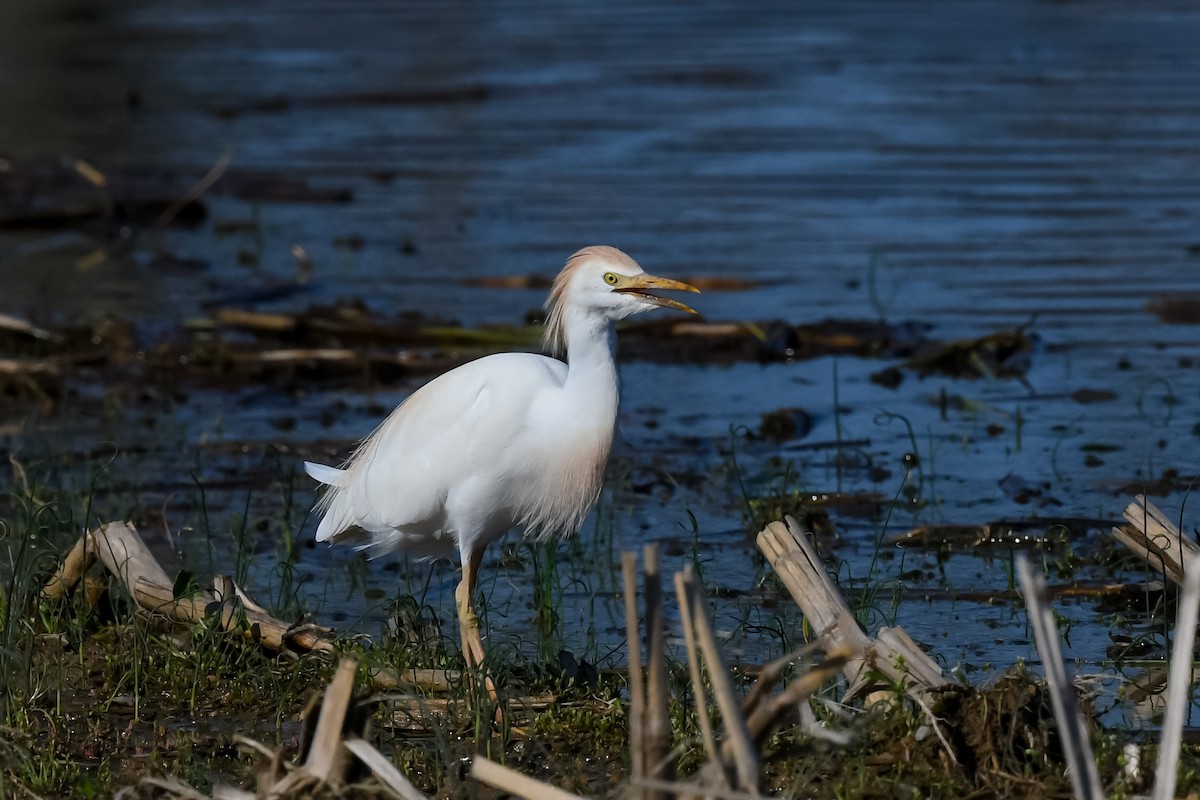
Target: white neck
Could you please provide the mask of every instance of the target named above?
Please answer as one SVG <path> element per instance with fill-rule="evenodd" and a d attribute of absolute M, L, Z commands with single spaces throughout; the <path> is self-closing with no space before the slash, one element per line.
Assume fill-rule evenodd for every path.
<path fill-rule="evenodd" d="M 605 316 L 594 311 L 590 312 L 576 307 L 566 308 L 564 317 L 567 345 L 568 374 L 564 389 L 574 396 L 580 412 L 585 413 L 583 408 L 594 408 L 598 405 L 609 412 L 614 421 L 618 404 L 617 377 L 613 351 L 614 336 L 610 320 Z"/>

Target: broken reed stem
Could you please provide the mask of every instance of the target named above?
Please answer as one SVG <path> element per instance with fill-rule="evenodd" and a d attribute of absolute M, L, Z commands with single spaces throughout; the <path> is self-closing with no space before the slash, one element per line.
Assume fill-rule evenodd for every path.
<path fill-rule="evenodd" d="M 791 653 L 766 664 L 760 671 L 757 678 L 749 693 L 743 702 L 743 712 L 748 716 L 754 711 L 774 686 L 785 668 L 793 663 L 798 659 L 818 649 L 818 643 L 809 643 Z"/>
<path fill-rule="evenodd" d="M 1044 580 L 1041 575 L 1034 572 L 1026 556 L 1022 554 L 1017 557 L 1017 571 L 1025 598 L 1030 622 L 1034 632 L 1037 649 L 1041 656 L 1061 737 L 1076 800 L 1104 800 L 1105 795 L 1101 785 L 1086 726 L 1080 712 L 1074 688 L 1066 673 L 1053 614 L 1048 604 Z"/>
<path fill-rule="evenodd" d="M 1187 537 L 1183 537 L 1178 527 L 1159 509 L 1143 495 L 1137 495 L 1124 511 L 1124 516 L 1131 527 L 1113 527 L 1112 532 L 1114 537 L 1161 574 L 1177 584 L 1183 584 L 1185 573 L 1200 561 L 1200 546 Z"/>
<path fill-rule="evenodd" d="M 322 699 L 320 712 L 305 764 L 306 770 L 324 783 L 329 783 L 340 777 L 344 770 L 340 769 L 346 761 L 344 750 L 341 746 L 345 721 L 352 698 L 354 678 L 357 666 L 353 659 L 343 659 L 339 664 L 334 676 Z"/>
<path fill-rule="evenodd" d="M 748 792 L 757 792 L 760 769 L 759 753 L 755 747 L 722 657 L 707 609 L 703 607 L 691 568 L 685 568 L 682 574 L 687 603 L 680 611 L 691 616 L 693 628 L 706 664 L 715 699 L 723 720 L 727 746 L 734 762 L 739 788 Z"/>
<path fill-rule="evenodd" d="M 621 557 L 624 588 L 625 617 L 629 665 L 630 710 L 628 719 L 631 762 L 631 779 L 637 779 L 646 777 L 643 721 L 645 700 L 640 637 L 637 609 L 637 563 L 636 554 L 632 552 L 623 552 Z M 645 797 L 640 789 L 635 793 L 639 797 Z"/>
<path fill-rule="evenodd" d="M 858 626 L 844 600 L 830 579 L 818 553 L 806 534 L 792 518 L 788 517 L 785 522 L 777 521 L 771 523 L 758 534 L 757 544 L 828 651 L 842 643 L 850 644 L 858 653 L 864 653 L 871 640 Z M 862 658 L 855 658 L 846 665 L 844 673 L 848 682 L 853 685 L 863 670 L 864 662 Z"/>
<path fill-rule="evenodd" d="M 1193 652 L 1200 601 L 1200 568 L 1193 566 L 1185 575 L 1183 591 L 1175 626 L 1175 640 L 1171 654 L 1170 674 L 1166 696 L 1166 713 L 1162 728 L 1162 737 L 1152 800 L 1169 800 L 1175 796 L 1175 792 L 1184 718 L 1189 709 L 1188 695 L 1193 678 Z"/>
<path fill-rule="evenodd" d="M 683 572 L 676 572 L 674 579 L 688 659 L 688 665 L 697 717 L 706 751 L 710 759 L 718 759 L 719 755 L 709 713 L 702 673 L 700 657 L 690 610 L 691 606 Z M 719 770 L 721 780 L 724 784 L 726 776 L 724 770 Z"/>
<path fill-rule="evenodd" d="M 375 777 L 395 795 L 403 800 L 426 800 L 423 794 L 373 746 L 362 738 L 351 738 L 343 740 L 343 746 L 371 770 Z"/>
<path fill-rule="evenodd" d="M 120 581 L 140 608 L 147 612 L 162 614 L 173 620 L 190 624 L 213 618 L 229 633 L 239 634 L 273 651 L 282 651 L 292 647 L 308 651 L 332 652 L 335 646 L 322 629 L 314 627 L 294 627 L 276 619 L 256 604 L 231 580 L 218 577 L 215 581 L 220 587 L 218 592 L 198 592 L 190 596 L 176 597 L 172 582 L 143 541 L 134 526 L 127 522 L 110 522 L 82 535 L 64 558 L 63 562 L 41 590 L 46 599 L 58 599 L 67 595 L 85 576 L 86 571 L 99 559 L 108 573 Z"/>
<path fill-rule="evenodd" d="M 672 742 L 672 730 L 668 704 L 667 660 L 662 595 L 662 583 L 658 544 L 646 545 L 643 553 L 645 620 L 648 641 L 647 654 L 646 694 L 644 740 L 646 777 L 670 781 L 675 772 L 669 759 Z M 649 800 L 670 800 L 660 792 L 651 792 L 648 796 Z"/>
<path fill-rule="evenodd" d="M 580 797 L 524 775 L 481 756 L 475 756 L 472 763 L 471 776 L 477 780 L 502 791 L 532 800 L 582 800 Z"/>
<path fill-rule="evenodd" d="M 816 547 L 794 518 L 788 516 L 785 522 L 772 522 L 758 534 L 757 544 L 819 637 L 824 649 L 829 653 L 842 644 L 848 645 L 854 654 L 842 669 L 850 687 L 842 701 L 847 701 L 857 693 L 878 683 L 871 670 L 879 672 L 895 684 L 903 685 L 906 692 L 914 696 L 947 683 L 940 667 L 899 628 L 882 628 L 874 640 L 861 629 L 825 568 Z"/>
<path fill-rule="evenodd" d="M 767 701 L 758 703 L 756 707 L 747 720 L 747 727 L 755 743 L 760 742 L 776 728 L 784 716 L 795 711 L 795 707 L 817 691 L 828 680 L 836 676 L 848 661 L 856 655 L 851 646 L 843 644 L 826 654 L 826 658 L 790 684 L 779 694 Z"/>

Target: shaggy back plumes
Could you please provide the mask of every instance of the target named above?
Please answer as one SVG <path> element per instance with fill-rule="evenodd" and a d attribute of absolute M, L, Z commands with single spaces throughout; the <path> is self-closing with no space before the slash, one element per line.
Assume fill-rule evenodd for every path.
<path fill-rule="evenodd" d="M 550 293 L 544 305 L 547 314 L 544 326 L 543 347 L 552 356 L 565 357 L 567 349 L 567 337 L 565 323 L 565 309 L 568 286 L 582 264 L 593 257 L 637 270 L 641 267 L 628 255 L 616 248 L 609 246 L 589 246 L 581 249 L 572 255 L 554 280 Z"/>

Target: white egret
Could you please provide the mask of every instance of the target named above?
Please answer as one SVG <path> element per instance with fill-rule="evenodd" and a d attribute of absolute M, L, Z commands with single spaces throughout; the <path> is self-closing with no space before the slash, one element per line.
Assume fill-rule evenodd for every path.
<path fill-rule="evenodd" d="M 324 514 L 315 536 L 318 541 L 337 540 L 344 534 L 366 532 L 373 556 L 400 548 L 420 557 L 449 558 L 458 549 L 463 570 L 455 597 L 464 657 L 470 667 L 483 664 L 484 650 L 472 602 L 485 546 L 516 526 L 528 536 L 545 539 L 574 534 L 598 498 L 614 432 L 618 405 L 618 384 L 612 344 L 611 322 L 664 306 L 695 314 L 684 304 L 652 294 L 657 290 L 699 291 L 688 284 L 649 275 L 630 257 L 614 247 L 592 246 L 575 252 L 555 279 L 546 305 L 544 344 L 552 356 L 566 356 L 566 361 L 530 353 L 503 353 L 480 358 L 437 377 L 407 398 L 358 447 L 340 469 L 306 462 L 307 474 L 329 487 L 317 506 Z"/>

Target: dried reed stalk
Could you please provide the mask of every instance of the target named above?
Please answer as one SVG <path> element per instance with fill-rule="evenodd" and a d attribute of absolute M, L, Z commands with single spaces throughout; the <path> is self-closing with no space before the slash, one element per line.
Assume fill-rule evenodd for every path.
<path fill-rule="evenodd" d="M 1193 564 L 1186 573 L 1175 628 L 1175 640 L 1172 649 L 1169 680 L 1167 690 L 1166 713 L 1162 728 L 1162 737 L 1152 799 L 1157 800 L 1171 800 L 1175 793 L 1182 734 L 1185 717 L 1189 710 L 1189 694 L 1193 679 L 1193 652 L 1200 601 L 1200 569 Z"/>
<path fill-rule="evenodd" d="M 366 766 L 377 779 L 378 784 L 365 787 L 362 796 L 394 798 L 398 800 L 427 800 L 378 750 L 363 739 L 370 722 L 369 707 L 354 701 L 353 686 L 357 663 L 349 658 L 341 661 L 330 684 L 324 693 L 302 764 L 294 766 L 282 761 L 282 748 L 272 748 L 243 736 L 234 736 L 238 744 L 256 752 L 266 760 L 257 773 L 256 793 L 221 785 L 213 787 L 211 800 L 297 800 L 313 796 L 324 797 L 359 796 L 358 787 L 348 792 L 345 786 L 354 759 Z M 138 785 L 158 789 L 174 800 L 210 800 L 178 779 L 146 777 Z M 117 793 L 117 800 L 127 800 L 146 795 L 133 786 Z M 310 710 L 317 705 L 317 697 L 309 703 Z"/>
<path fill-rule="evenodd" d="M 758 676 L 748 695 L 743 702 L 743 711 L 748 717 L 766 697 L 777 681 L 785 668 L 792 664 L 798 659 L 818 649 L 819 645 L 815 643 L 810 643 L 796 650 L 791 653 L 768 663 L 759 670 Z"/>
<path fill-rule="evenodd" d="M 335 783 L 340 782 L 348 762 L 347 753 L 342 746 L 343 733 L 350 705 L 353 699 L 353 684 L 357 665 L 353 659 L 343 659 L 339 664 L 333 679 L 325 692 L 315 730 L 304 765 L 305 769 L 322 783 Z"/>
<path fill-rule="evenodd" d="M 629 729 L 631 764 L 631 779 L 646 778 L 644 720 L 644 707 L 645 693 L 642 666 L 640 631 L 638 622 L 636 588 L 637 584 L 637 568 L 636 553 L 623 552 L 622 557 L 627 645 L 629 654 L 629 682 L 630 694 Z M 642 790 L 636 789 L 636 797 L 644 797 Z"/>
<path fill-rule="evenodd" d="M 658 545 L 653 544 L 645 546 L 643 555 L 645 618 L 647 641 L 646 704 L 644 710 L 644 766 L 647 778 L 671 780 L 675 773 L 669 757 L 673 738 L 668 706 L 667 657 L 665 645 L 665 628 L 662 597 L 662 583 Z M 647 800 L 670 800 L 667 796 L 657 791 L 650 791 Z"/>
<path fill-rule="evenodd" d="M 735 767 L 738 789 L 755 794 L 758 790 L 760 770 L 760 755 L 755 746 L 723 660 L 712 625 L 690 567 L 683 570 L 681 580 L 685 602 L 681 607 L 681 613 L 691 617 L 693 629 L 707 668 L 715 700 L 723 720 L 726 741 L 722 746 L 722 753 L 727 753 Z M 713 757 L 719 762 L 719 757 L 714 752 Z"/>
<path fill-rule="evenodd" d="M 784 716 L 795 712 L 796 706 L 818 690 L 828 680 L 834 677 L 855 654 L 849 645 L 841 645 L 826 654 L 825 659 L 788 685 L 782 692 L 762 702 L 757 703 L 747 719 L 747 728 L 756 743 L 761 742 L 777 728 Z"/>
<path fill-rule="evenodd" d="M 1041 656 L 1061 737 L 1076 800 L 1103 800 L 1105 796 L 1089 741 L 1089 734 L 1078 705 L 1074 687 L 1067 676 L 1059 645 L 1058 634 L 1052 611 L 1049 607 L 1044 580 L 1040 574 L 1035 574 L 1025 554 L 1017 557 L 1017 569 L 1038 651 Z"/>
<path fill-rule="evenodd" d="M 349 738 L 342 742 L 344 747 L 370 769 L 377 780 L 397 797 L 403 800 L 427 800 L 407 778 L 394 767 L 377 749 L 361 738 Z"/>
<path fill-rule="evenodd" d="M 689 675 L 692 685 L 692 693 L 705 750 L 711 758 L 716 759 L 720 756 L 712 726 L 703 678 L 700 654 L 690 610 L 691 605 L 684 573 L 676 572 L 674 578 L 688 660 Z M 725 769 L 721 769 L 717 772 L 723 785 L 727 785 Z"/>

